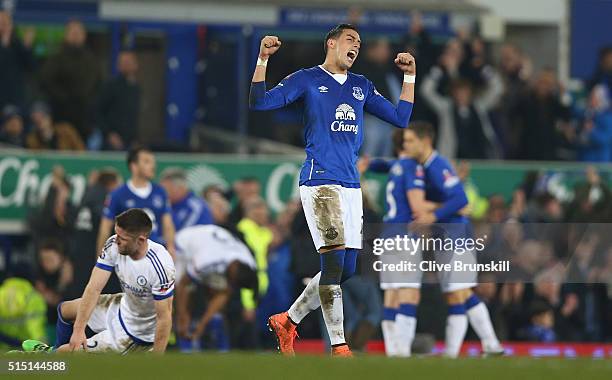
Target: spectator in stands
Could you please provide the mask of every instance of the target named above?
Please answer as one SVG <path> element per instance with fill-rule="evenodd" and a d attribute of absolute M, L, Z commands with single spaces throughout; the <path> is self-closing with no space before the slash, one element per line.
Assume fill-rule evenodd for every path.
<path fill-rule="evenodd" d="M 94 266 L 97 258 L 96 243 L 106 197 L 120 185 L 120 177 L 114 168 L 103 168 L 92 173 L 88 186 L 77 210 L 74 226 L 74 232 L 71 236 L 69 255 L 75 267 L 75 272 L 73 285 L 70 289 L 70 294 L 66 299 L 79 298 L 89 279 L 91 270 Z M 105 288 L 103 293 L 114 293 L 122 291 L 114 275 Z"/>
<path fill-rule="evenodd" d="M 612 193 L 606 182 L 602 180 L 598 170 L 592 166 L 588 166 L 585 171 L 586 177 L 586 182 L 577 183 L 574 189 L 574 198 L 566 209 L 567 213 L 566 217 L 569 222 L 576 223 L 609 223 L 612 219 Z"/>
<path fill-rule="evenodd" d="M 255 198 L 260 197 L 261 191 L 261 183 L 256 177 L 245 177 L 233 183 L 233 191 L 236 196 L 237 200 L 236 204 L 229 216 L 229 223 L 234 225 L 243 219 L 245 213 L 244 208 L 245 203 L 251 198 Z"/>
<path fill-rule="evenodd" d="M 554 311 L 551 305 L 545 301 L 541 300 L 538 300 L 533 302 L 530 308 L 530 323 L 525 332 L 525 338 L 530 341 L 551 343 L 556 341 L 556 335 L 554 331 L 554 325 L 555 321 L 554 316 Z"/>
<path fill-rule="evenodd" d="M 24 145 L 24 136 L 23 138 L 24 130 L 23 119 L 19 109 L 13 105 L 7 105 L 2 110 L 2 122 L 0 130 L 0 145 L 5 145 L 22 148 Z"/>
<path fill-rule="evenodd" d="M 592 77 L 588 83 L 588 91 L 598 84 L 602 84 L 607 87 L 608 91 L 612 93 L 612 45 L 608 45 L 600 49 L 599 54 L 598 60 L 598 64 L 595 72 Z"/>
<path fill-rule="evenodd" d="M 14 104 L 20 107 L 25 107 L 25 77 L 27 72 L 32 70 L 34 65 L 31 48 L 34 38 L 34 30 L 30 29 L 26 30 L 21 41 L 14 32 L 11 15 L 6 11 L 0 10 L 0 110 L 9 104 Z"/>
<path fill-rule="evenodd" d="M 64 250 L 60 241 L 56 239 L 50 239 L 43 242 L 38 249 L 38 260 L 39 270 L 37 279 L 35 282 L 35 287 L 42 295 L 47 305 L 47 320 L 50 325 L 54 325 L 57 321 L 57 306 L 65 297 L 65 293 L 73 280 L 74 269 L 71 262 L 64 254 Z"/>
<path fill-rule="evenodd" d="M 357 61 L 357 65 L 353 70 L 368 77 L 373 83 L 377 91 L 383 96 L 393 102 L 398 98 L 401 90 L 400 85 L 400 81 L 397 79 L 391 66 L 392 62 L 391 55 L 392 53 L 389 41 L 385 38 L 380 38 L 370 42 L 366 45 L 364 57 L 361 61 Z M 364 117 L 364 136 L 362 149 L 362 153 L 372 156 L 379 157 L 388 157 L 392 155 L 391 135 L 393 131 L 393 127 L 389 124 L 367 113 Z"/>
<path fill-rule="evenodd" d="M 95 95 L 99 85 L 101 74 L 101 69 L 98 64 L 98 60 L 86 46 L 86 31 L 84 25 L 79 20 L 71 20 L 66 25 L 65 30 L 64 43 L 58 52 L 47 60 L 42 68 L 40 75 L 41 87 L 49 99 L 53 112 L 54 120 L 70 123 L 76 128 L 83 140 L 87 141 L 91 131 L 91 123 L 90 116 L 92 109 Z"/>
<path fill-rule="evenodd" d="M 205 199 L 209 205 L 214 224 L 222 226 L 227 226 L 228 221 L 231 209 L 229 201 L 224 197 L 222 193 L 214 191 L 210 191 Z"/>
<path fill-rule="evenodd" d="M 33 128 L 26 137 L 26 148 L 33 150 L 40 150 L 44 149 L 51 150 L 61 150 L 80 151 L 85 150 L 85 146 L 80 136 L 73 126 L 66 122 L 54 123 L 52 119 L 49 107 L 44 102 L 35 102 L 30 111 L 30 118 L 33 124 Z"/>
<path fill-rule="evenodd" d="M 453 82 L 451 90 L 451 97 L 442 96 L 437 90 L 443 73 L 438 67 L 434 67 L 424 80 L 421 89 L 421 94 L 436 113 L 438 118 L 438 149 L 443 156 L 467 159 L 474 159 L 495 158 L 499 156 L 499 145 L 488 114 L 497 103 L 503 91 L 503 87 L 500 76 L 490 67 L 482 71 L 484 77 L 487 84 L 483 93 L 475 97 L 471 83 L 464 80 L 458 80 Z"/>
<path fill-rule="evenodd" d="M 580 127 L 575 140 L 578 150 L 578 159 L 581 161 L 598 162 L 612 162 L 612 110 L 610 102 L 610 95 L 606 86 L 600 84 L 593 87 L 589 95 L 587 107 L 580 119 Z"/>
<path fill-rule="evenodd" d="M 500 74 L 504 83 L 504 92 L 498 104 L 497 110 L 499 130 L 504 147 L 505 153 L 504 157 L 513 159 L 517 157 L 519 153 L 520 143 L 520 133 L 521 129 L 516 118 L 515 112 L 521 99 L 528 92 L 528 80 L 531 73 L 531 64 L 529 60 L 515 44 L 503 44 L 500 50 L 499 61 L 499 66 Z"/>
<path fill-rule="evenodd" d="M 561 158 L 560 151 L 563 141 L 562 126 L 570 120 L 570 112 L 568 99 L 563 98 L 553 70 L 544 68 L 538 75 L 532 87 L 525 97 L 524 95 L 514 111 L 518 122 L 521 127 L 520 135 L 521 149 L 517 158 L 529 160 L 555 160 Z"/>
<path fill-rule="evenodd" d="M 185 171 L 182 168 L 172 167 L 164 170 L 160 177 L 160 184 L 165 190 L 171 205 L 172 218 L 177 232 L 184 228 L 197 225 L 213 224 L 213 218 L 209 207 L 205 200 L 195 195 L 189 188 Z"/>
<path fill-rule="evenodd" d="M 118 75 L 105 83 L 98 100 L 96 114 L 96 123 L 103 133 L 104 139 L 104 148 L 111 150 L 124 150 L 130 147 L 138 138 L 138 121 L 139 117 L 141 86 L 137 83 L 138 65 L 138 60 L 135 53 L 131 51 L 124 51 L 119 54 L 117 61 L 117 67 Z"/>
<path fill-rule="evenodd" d="M 63 167 L 58 165 L 53 168 L 51 184 L 45 200 L 40 209 L 36 210 L 30 217 L 30 224 L 35 242 L 41 242 L 51 237 L 59 239 L 61 241 L 69 241 L 73 230 L 74 217 L 76 210 L 70 199 L 72 189 Z"/>

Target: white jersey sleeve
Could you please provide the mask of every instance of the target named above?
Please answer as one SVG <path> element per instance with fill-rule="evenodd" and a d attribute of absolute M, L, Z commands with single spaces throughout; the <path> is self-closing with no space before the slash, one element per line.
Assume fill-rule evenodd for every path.
<path fill-rule="evenodd" d="M 116 243 L 116 235 L 112 235 L 114 236 L 109 237 L 105 243 L 102 252 L 98 258 L 95 266 L 101 269 L 113 272 L 115 266 L 117 262 L 117 258 L 118 254 Z"/>
<path fill-rule="evenodd" d="M 147 251 L 146 259 L 150 261 L 154 270 L 155 274 L 151 276 L 151 290 L 154 300 L 162 300 L 174 295 L 175 277 L 175 269 L 174 264 L 170 255 L 161 245 L 156 245 L 156 247 Z"/>

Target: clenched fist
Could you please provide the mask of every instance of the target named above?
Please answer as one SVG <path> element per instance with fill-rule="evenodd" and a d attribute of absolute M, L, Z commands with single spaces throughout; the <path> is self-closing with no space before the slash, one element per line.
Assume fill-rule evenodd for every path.
<path fill-rule="evenodd" d="M 260 47 L 259 57 L 263 59 L 268 59 L 272 55 L 280 48 L 281 44 L 280 39 L 276 36 L 266 36 L 261 40 Z"/>
<path fill-rule="evenodd" d="M 398 68 L 404 72 L 404 74 L 416 75 L 416 65 L 415 58 L 411 54 L 406 52 L 407 53 L 398 53 L 394 61 Z"/>

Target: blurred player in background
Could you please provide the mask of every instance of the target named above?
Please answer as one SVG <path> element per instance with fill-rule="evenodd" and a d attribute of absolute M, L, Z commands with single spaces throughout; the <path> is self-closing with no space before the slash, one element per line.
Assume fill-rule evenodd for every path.
<path fill-rule="evenodd" d="M 98 233 L 97 244 L 97 252 L 101 252 L 106 240 L 112 234 L 113 221 L 116 216 L 130 208 L 139 208 L 144 210 L 151 219 L 152 223 L 152 229 L 150 239 L 160 244 L 164 244 L 174 259 L 175 251 L 174 244 L 175 230 L 172 218 L 170 204 L 165 190 L 159 185 L 151 181 L 155 178 L 156 163 L 153 152 L 143 147 L 135 147 L 128 152 L 127 163 L 131 176 L 129 180 L 110 194 L 106 201 Z"/>
<path fill-rule="evenodd" d="M 223 319 L 220 313 L 228 302 L 232 291 L 244 288 L 253 289 L 253 294 L 257 294 L 258 283 L 255 259 L 246 245 L 224 228 L 213 225 L 199 225 L 185 228 L 177 234 L 176 243 L 178 256 L 186 259 L 185 274 L 178 279 L 177 292 L 177 325 L 179 338 L 199 341 L 211 322 L 217 321 L 223 324 Z M 204 285 L 211 295 L 207 300 L 207 308 L 192 329 L 191 292 L 196 287 L 192 285 Z M 217 347 L 228 349 L 229 343 L 224 347 Z"/>
<path fill-rule="evenodd" d="M 116 233 L 107 240 L 93 270 L 88 284 L 85 289 L 81 298 L 61 303 L 58 307 L 58 319 L 56 331 L 56 343 L 53 347 L 36 340 L 26 340 L 22 345 L 25 352 L 47 352 L 52 351 L 67 352 L 84 350 L 90 352 L 118 352 L 123 354 L 136 351 L 146 350 L 163 353 L 166 349 L 172 326 L 172 307 L 175 269 L 172 258 L 163 246 L 148 239 L 152 230 L 152 223 L 147 213 L 140 209 L 130 209 L 116 216 L 115 229 Z M 99 295 L 113 272 L 117 274 L 124 293 Z M 94 335 L 88 339 L 86 335 L 87 327 Z"/>
<path fill-rule="evenodd" d="M 205 200 L 197 196 L 190 190 L 186 174 L 183 169 L 177 167 L 175 168 L 168 168 L 163 171 L 160 176 L 160 184 L 166 192 L 171 205 L 171 211 L 174 226 L 177 232 L 184 228 L 196 225 L 200 225 L 213 224 L 213 218 L 209 207 Z"/>
<path fill-rule="evenodd" d="M 415 224 L 420 225 L 441 224 L 446 236 L 456 239 L 470 237 L 472 233 L 469 219 L 461 212 L 468 202 L 463 186 L 447 159 L 439 155 L 433 148 L 434 134 L 433 125 L 426 123 L 414 123 L 406 132 L 404 145 L 407 154 L 421 164 L 424 172 L 426 200 L 438 204 L 435 210 L 428 208 L 414 209 Z M 438 272 L 441 288 L 448 306 L 448 311 L 445 340 L 446 345 L 445 354 L 449 357 L 457 357 L 468 328 L 468 321 L 481 340 L 484 355 L 498 355 L 504 352 L 495 333 L 487 308 L 472 291 L 477 279 L 478 272 L 453 272 Z M 436 252 L 436 262 L 442 264 L 458 260 L 464 263 L 476 263 L 475 251 L 458 255 L 453 252 Z"/>
<path fill-rule="evenodd" d="M 394 150 L 398 156 L 397 160 L 389 162 L 385 160 L 370 160 L 366 157 L 360 161 L 360 167 L 364 170 L 369 169 L 376 172 L 389 172 L 389 177 L 386 188 L 386 213 L 384 218 L 385 226 L 383 230 L 383 238 L 403 237 L 409 233 L 407 227 L 413 220 L 414 212 L 434 210 L 437 205 L 425 200 L 425 185 L 423 167 L 414 159 L 409 157 L 404 143 L 405 136 L 412 132 L 408 130 L 396 130 L 392 137 Z M 385 350 L 388 356 L 397 356 L 406 357 L 411 355 L 411 348 L 415 335 L 416 328 L 417 306 L 420 300 L 421 273 L 415 272 L 398 274 L 386 272 L 381 272 L 380 286 L 384 291 L 384 303 L 383 320 L 381 324 L 385 346 Z M 396 252 L 385 252 L 380 259 L 389 264 L 409 261 L 418 264 L 421 260 L 421 252 L 413 254 Z"/>
<path fill-rule="evenodd" d="M 416 77 L 415 59 L 409 53 L 399 53 L 394 62 L 405 74 L 399 104 L 395 106 L 377 92 L 370 80 L 348 71 L 358 57 L 361 41 L 357 28 L 349 24 L 342 24 L 333 28 L 325 37 L 324 44 L 326 55 L 323 64 L 290 74 L 273 89 L 266 91 L 265 79 L 268 60 L 282 45 L 277 36 L 266 36 L 261 40 L 259 56 L 252 80 L 250 95 L 250 107 L 255 110 L 271 110 L 281 108 L 299 100 L 303 101 L 306 149 L 306 159 L 302 167 L 299 180 L 301 200 L 313 240 L 320 255 L 321 271 L 311 281 L 288 311 L 269 318 L 269 326 L 276 336 L 281 352 L 292 356 L 297 324 L 311 311 L 321 306 L 332 349 L 332 356 L 352 356 L 344 335 L 342 293 L 340 284 L 354 273 L 358 250 L 362 248 L 362 197 L 356 164 L 363 139 L 364 111 L 400 128 L 405 128 L 409 120 L 414 100 L 414 84 Z"/>

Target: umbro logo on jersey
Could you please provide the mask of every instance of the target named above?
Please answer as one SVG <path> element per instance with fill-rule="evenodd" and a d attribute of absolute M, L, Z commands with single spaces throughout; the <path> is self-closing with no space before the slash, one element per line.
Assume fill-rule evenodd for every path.
<path fill-rule="evenodd" d="M 320 93 L 326 93 L 328 92 L 328 88 L 325 86 L 321 86 L 319 87 L 318 88 Z"/>

